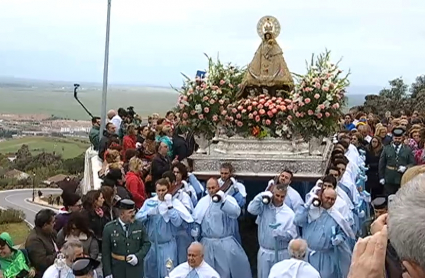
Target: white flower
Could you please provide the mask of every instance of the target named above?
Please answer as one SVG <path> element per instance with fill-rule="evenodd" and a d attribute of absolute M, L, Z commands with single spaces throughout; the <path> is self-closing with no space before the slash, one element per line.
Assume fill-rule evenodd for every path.
<path fill-rule="evenodd" d="M 198 113 L 202 113 L 202 105 L 200 104 L 196 104 L 195 107 L 195 111 Z"/>

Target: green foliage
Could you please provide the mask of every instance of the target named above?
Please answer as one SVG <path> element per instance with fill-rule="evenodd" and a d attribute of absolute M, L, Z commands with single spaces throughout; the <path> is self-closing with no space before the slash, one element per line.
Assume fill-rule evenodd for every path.
<path fill-rule="evenodd" d="M 72 174 L 80 174 L 84 172 L 85 155 L 83 154 L 81 154 L 81 155 L 74 158 L 64 160 L 63 163 L 63 168 L 67 173 Z"/>
<path fill-rule="evenodd" d="M 25 218 L 25 214 L 23 211 L 10 208 L 9 208 L 5 210 L 0 210 L 0 224 L 19 223 L 23 222 Z"/>
<path fill-rule="evenodd" d="M 394 115 L 400 113 L 401 111 L 408 112 L 418 111 L 421 113 L 425 113 L 425 75 L 417 77 L 414 83 L 412 83 L 410 87 L 406 84 L 402 78 L 398 78 L 389 81 L 389 87 L 381 90 L 378 95 L 366 95 L 364 104 L 360 109 L 366 112 L 375 114 L 381 117 L 384 117 L 386 111 L 390 111 Z"/>

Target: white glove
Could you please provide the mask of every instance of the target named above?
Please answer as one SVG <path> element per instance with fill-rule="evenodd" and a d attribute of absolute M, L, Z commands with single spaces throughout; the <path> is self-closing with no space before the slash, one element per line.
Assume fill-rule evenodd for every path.
<path fill-rule="evenodd" d="M 398 172 L 403 173 L 406 171 L 407 167 L 405 166 L 399 166 L 398 171 Z"/>
<path fill-rule="evenodd" d="M 158 214 L 158 210 L 157 207 L 153 207 L 155 208 L 150 208 L 152 209 L 148 210 L 147 215 L 152 216 L 156 215 Z"/>
<path fill-rule="evenodd" d="M 315 194 L 311 194 L 310 197 L 305 204 L 305 207 L 308 208 L 309 208 L 311 204 L 312 204 L 314 199 L 318 198 L 319 197 Z"/>
<path fill-rule="evenodd" d="M 219 190 L 216 194 L 221 197 L 221 201 L 224 202 L 225 198 L 225 193 L 221 190 Z"/>
<path fill-rule="evenodd" d="M 269 191 L 264 191 L 266 192 L 262 192 L 260 196 L 262 197 L 260 198 L 267 197 L 272 198 L 273 197 L 273 193 Z"/>
<path fill-rule="evenodd" d="M 318 179 L 315 185 L 315 187 L 320 187 L 320 185 L 324 183 L 323 182 L 320 178 L 319 181 Z"/>
<path fill-rule="evenodd" d="M 385 179 L 380 179 L 379 183 L 382 185 L 386 184 L 385 183 Z"/>
<path fill-rule="evenodd" d="M 272 236 L 275 238 L 279 236 L 279 234 L 277 230 L 278 229 L 273 229 L 272 232 Z"/>
<path fill-rule="evenodd" d="M 168 193 L 168 195 L 167 193 L 164 197 L 164 199 L 168 207 L 172 206 L 172 195 Z"/>
<path fill-rule="evenodd" d="M 359 218 L 364 218 L 365 217 L 365 213 L 364 210 L 363 210 L 359 212 L 358 215 Z"/>
<path fill-rule="evenodd" d="M 142 146 L 143 145 L 139 142 L 137 142 L 136 145 L 136 149 L 140 149 Z"/>
<path fill-rule="evenodd" d="M 129 255 L 128 255 L 126 259 L 128 261 L 126 262 L 133 266 L 136 266 L 138 263 L 138 258 L 133 254 Z"/>
<path fill-rule="evenodd" d="M 112 274 L 105 277 L 106 278 L 113 278 L 113 275 Z"/>
<path fill-rule="evenodd" d="M 333 246 L 336 246 L 342 243 L 343 241 L 343 240 L 341 236 L 337 236 L 334 238 L 332 238 L 331 242 Z"/>
<path fill-rule="evenodd" d="M 235 178 L 234 177 L 230 177 L 230 179 L 234 186 L 235 185 L 236 187 L 237 182 Z"/>
<path fill-rule="evenodd" d="M 193 229 L 191 229 L 191 235 L 193 238 L 197 238 L 199 235 L 199 230 L 197 227 Z"/>

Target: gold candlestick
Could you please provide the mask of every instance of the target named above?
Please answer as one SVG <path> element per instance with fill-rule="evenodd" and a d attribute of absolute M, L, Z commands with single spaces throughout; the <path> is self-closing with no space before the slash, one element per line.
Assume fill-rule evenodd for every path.
<path fill-rule="evenodd" d="M 169 275 L 173 267 L 173 261 L 169 258 L 166 262 L 165 266 L 166 266 L 167 271 L 167 275 Z"/>

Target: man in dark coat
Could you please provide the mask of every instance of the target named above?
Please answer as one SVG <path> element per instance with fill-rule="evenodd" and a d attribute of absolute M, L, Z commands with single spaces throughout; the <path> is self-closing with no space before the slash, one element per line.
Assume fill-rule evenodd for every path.
<path fill-rule="evenodd" d="M 99 149 L 98 154 L 99 158 L 103 161 L 104 159 L 104 155 L 108 147 L 108 141 L 113 137 L 118 137 L 118 135 L 116 133 L 116 129 L 113 123 L 107 123 L 105 129 L 103 133 L 103 137 L 100 140 L 99 145 Z"/>
<path fill-rule="evenodd" d="M 380 183 L 384 185 L 384 191 L 386 196 L 388 196 L 396 193 L 400 187 L 401 179 L 402 176 L 407 169 L 415 164 L 415 160 L 412 151 L 409 146 L 403 144 L 404 138 L 404 129 L 400 128 L 394 128 L 392 132 L 393 138 L 392 143 L 384 147 L 380 157 L 379 164 L 379 173 Z"/>
<path fill-rule="evenodd" d="M 54 226 L 55 212 L 49 209 L 42 209 L 36 214 L 34 223 L 35 227 L 30 233 L 27 238 L 25 246 L 28 252 L 29 259 L 36 270 L 35 278 L 41 278 L 48 267 L 53 264 L 59 251 L 56 242 L 56 233 L 53 228 Z"/>
<path fill-rule="evenodd" d="M 118 202 L 117 207 L 120 212 L 118 219 L 110 222 L 106 225 L 103 232 L 102 251 L 103 274 L 105 278 L 125 278 L 142 277 L 144 272 L 144 259 L 150 248 L 150 243 L 144 227 L 141 223 L 134 221 L 135 211 L 135 203 L 127 199 L 123 199 Z"/>

